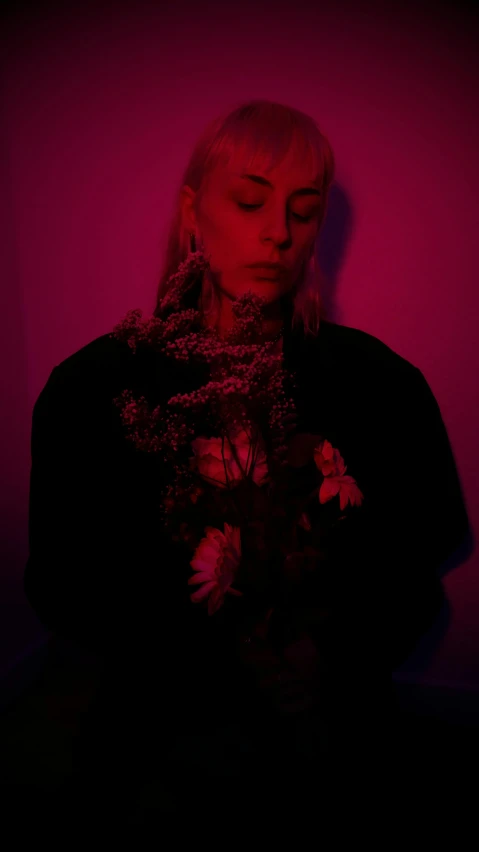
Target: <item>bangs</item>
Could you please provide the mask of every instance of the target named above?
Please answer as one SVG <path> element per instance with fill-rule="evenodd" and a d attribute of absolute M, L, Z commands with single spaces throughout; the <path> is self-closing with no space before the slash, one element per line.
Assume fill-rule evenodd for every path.
<path fill-rule="evenodd" d="M 304 164 L 309 180 L 322 189 L 325 172 L 324 140 L 318 128 L 309 117 L 292 108 L 268 102 L 255 102 L 235 111 L 224 119 L 217 128 L 214 143 L 211 147 L 205 165 L 205 172 L 209 172 L 218 164 L 229 166 L 233 165 L 241 171 L 249 171 L 258 170 L 265 174 L 281 165 L 287 157 Z"/>

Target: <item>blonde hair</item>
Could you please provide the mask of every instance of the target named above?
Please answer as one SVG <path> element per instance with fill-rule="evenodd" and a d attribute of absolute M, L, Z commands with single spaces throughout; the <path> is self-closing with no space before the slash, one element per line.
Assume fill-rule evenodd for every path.
<path fill-rule="evenodd" d="M 320 293 L 321 274 L 317 259 L 318 236 L 326 214 L 330 187 L 335 175 L 335 160 L 330 144 L 311 117 L 294 108 L 265 100 L 254 100 L 239 106 L 226 115 L 221 115 L 208 125 L 195 145 L 182 179 L 175 210 L 170 227 L 164 265 L 158 287 L 155 314 L 160 300 L 168 290 L 168 281 L 188 255 L 190 248 L 190 236 L 183 224 L 181 197 L 181 189 L 185 184 L 195 191 L 195 208 L 199 209 L 209 175 L 218 163 L 226 164 L 239 155 L 242 163 L 248 170 L 258 166 L 266 171 L 277 166 L 293 147 L 298 157 L 309 166 L 310 180 L 317 182 L 322 195 L 318 228 L 311 253 L 293 290 L 293 307 L 292 324 L 303 323 L 305 333 L 317 334 L 321 319 L 326 317 Z M 210 293 L 211 303 L 208 311 L 215 310 L 216 297 L 213 289 Z"/>

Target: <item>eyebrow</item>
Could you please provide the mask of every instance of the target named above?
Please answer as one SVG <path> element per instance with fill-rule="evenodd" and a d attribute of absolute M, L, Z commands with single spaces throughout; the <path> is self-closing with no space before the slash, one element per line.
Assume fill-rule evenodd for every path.
<path fill-rule="evenodd" d="M 266 179 L 258 175 L 243 173 L 238 176 L 242 179 L 248 179 L 269 188 L 274 189 L 274 186 Z M 294 191 L 292 194 L 295 195 L 321 195 L 320 191 L 312 187 L 305 187 Z"/>

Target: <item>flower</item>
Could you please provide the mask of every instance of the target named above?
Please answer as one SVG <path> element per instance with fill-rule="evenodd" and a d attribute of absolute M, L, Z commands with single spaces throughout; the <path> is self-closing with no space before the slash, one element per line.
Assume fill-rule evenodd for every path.
<path fill-rule="evenodd" d="M 207 601 L 210 616 L 222 606 L 227 593 L 241 597 L 243 593 L 232 587 L 244 554 L 245 581 L 244 609 L 247 613 L 250 598 L 254 615 L 259 604 L 278 609 L 279 615 L 270 630 L 277 635 L 298 629 L 288 596 L 292 586 L 297 593 L 306 576 L 305 594 L 309 605 L 310 577 L 329 553 L 323 547 L 323 519 L 338 515 L 341 522 L 348 516 L 341 511 L 322 511 L 309 505 L 311 500 L 327 503 L 338 493 L 340 506 L 359 505 L 364 497 L 336 448 L 320 434 L 299 433 L 293 389 L 298 387 L 295 374 L 285 367 L 283 358 L 264 345 L 262 329 L 265 300 L 250 291 L 233 301 L 234 324 L 224 339 L 211 327 L 204 327 L 201 311 L 193 307 L 202 274 L 210 267 L 207 259 L 195 251 L 172 276 L 152 318 L 144 319 L 140 310 L 129 311 L 124 321 L 116 326 L 112 336 L 128 344 L 133 352 L 150 350 L 182 365 L 200 367 L 207 383 L 191 388 L 179 388 L 172 397 L 153 387 L 151 400 L 126 388 L 115 400 L 127 437 L 140 452 L 156 453 L 160 478 L 162 528 L 187 546 L 194 574 L 186 582 L 198 588 L 189 596 L 192 603 Z M 221 516 L 224 531 L 208 525 Z M 327 602 L 319 601 L 321 610 L 327 611 Z M 205 488 L 206 481 L 217 488 Z M 304 539 L 313 543 L 301 546 Z M 246 479 L 244 491 L 239 484 Z"/>
<path fill-rule="evenodd" d="M 190 596 L 191 601 L 196 603 L 208 598 L 208 614 L 211 615 L 218 610 L 223 603 L 226 592 L 240 597 L 243 593 L 230 587 L 233 581 L 241 559 L 241 547 L 240 528 L 224 523 L 224 534 L 216 528 L 208 526 L 205 528 L 206 536 L 200 542 L 190 563 L 191 567 L 197 573 L 188 580 L 188 585 L 202 584 L 200 588 Z"/>
<path fill-rule="evenodd" d="M 253 452 L 251 439 L 244 429 L 240 427 L 230 436 L 230 440 L 234 447 L 239 460 L 239 465 L 234 457 L 230 442 L 226 439 L 215 437 L 211 438 L 199 437 L 192 442 L 192 446 L 195 456 L 191 460 L 191 465 L 196 468 L 203 478 L 220 488 L 227 488 L 235 485 L 246 476 L 251 475 L 253 480 L 258 486 L 262 486 L 269 478 L 267 459 L 261 439 L 258 440 L 255 453 Z"/>
<path fill-rule="evenodd" d="M 338 450 L 332 447 L 331 443 L 325 439 L 320 442 L 318 446 L 314 450 L 314 460 L 317 467 L 324 477 L 331 475 L 337 476 L 344 474 L 346 468 L 343 460 Z"/>
<path fill-rule="evenodd" d="M 347 506 L 348 502 L 352 505 L 361 505 L 364 496 L 358 487 L 355 480 L 349 475 L 345 476 L 333 477 L 325 477 L 319 492 L 319 497 L 320 503 L 324 503 L 331 499 L 339 493 L 341 511 Z"/>
<path fill-rule="evenodd" d="M 349 475 L 345 475 L 347 468 L 338 450 L 332 447 L 330 441 L 324 440 L 314 449 L 314 460 L 324 479 L 319 490 L 319 502 L 324 504 L 339 493 L 341 511 L 345 508 L 349 501 L 352 506 L 361 504 L 364 496 L 358 487 L 354 478 Z"/>

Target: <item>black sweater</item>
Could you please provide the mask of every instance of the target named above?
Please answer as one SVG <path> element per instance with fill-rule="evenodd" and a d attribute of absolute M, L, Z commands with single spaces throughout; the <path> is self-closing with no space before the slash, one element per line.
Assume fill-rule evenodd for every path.
<path fill-rule="evenodd" d="M 139 452 L 125 438 L 114 399 L 125 387 L 154 399 L 192 388 L 198 378 L 189 369 L 150 351 L 133 351 L 110 335 L 103 335 L 55 366 L 33 410 L 28 560 L 23 581 L 27 598 L 44 627 L 102 653 L 134 648 L 162 659 L 161 665 L 198 669 L 200 659 L 213 659 L 219 641 L 204 609 L 189 602 L 191 587 L 185 582 L 191 572 L 179 545 L 166 541 L 158 527 L 158 482 L 155 455 Z M 435 619 L 444 599 L 438 569 L 460 544 L 468 531 L 468 520 L 447 433 L 436 401 L 421 371 L 368 332 L 323 321 L 317 338 L 307 338 L 299 331 L 287 331 L 284 342 L 285 365 L 295 371 L 299 384 L 296 401 L 302 429 L 324 435 L 339 451 L 365 497 L 362 507 L 356 508 L 348 542 L 348 568 L 338 580 L 332 620 L 332 645 L 343 673 L 358 663 L 363 669 L 388 675 L 403 662 Z M 221 641 L 222 653 L 227 653 L 227 642 Z"/>

